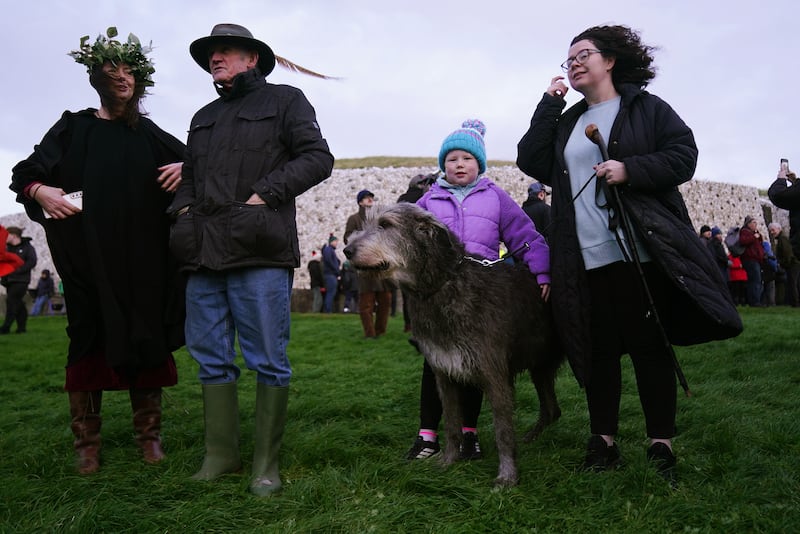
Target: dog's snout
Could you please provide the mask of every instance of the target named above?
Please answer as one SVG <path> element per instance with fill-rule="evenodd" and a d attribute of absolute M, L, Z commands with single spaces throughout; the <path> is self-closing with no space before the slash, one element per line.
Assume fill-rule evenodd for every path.
<path fill-rule="evenodd" d="M 346 258 L 351 259 L 354 253 L 354 248 L 352 244 L 349 244 L 351 245 L 347 245 L 344 249 L 343 252 Z"/>

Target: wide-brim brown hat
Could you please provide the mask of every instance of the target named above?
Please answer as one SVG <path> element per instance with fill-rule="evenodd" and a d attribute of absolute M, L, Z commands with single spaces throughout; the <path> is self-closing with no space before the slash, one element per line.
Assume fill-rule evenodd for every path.
<path fill-rule="evenodd" d="M 271 48 L 263 42 L 254 38 L 251 32 L 245 27 L 235 24 L 226 23 L 215 25 L 209 36 L 200 38 L 190 44 L 190 53 L 192 57 L 205 71 L 210 72 L 209 59 L 209 52 L 212 46 L 220 44 L 228 44 L 250 50 L 255 50 L 259 55 L 257 67 L 265 77 L 275 68 L 275 56 Z"/>

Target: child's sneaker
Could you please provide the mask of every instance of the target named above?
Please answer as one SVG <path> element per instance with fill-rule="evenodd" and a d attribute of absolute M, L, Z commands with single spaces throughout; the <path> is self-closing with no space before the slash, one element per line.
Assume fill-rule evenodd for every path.
<path fill-rule="evenodd" d="M 471 432 L 464 432 L 462 435 L 462 442 L 459 448 L 459 460 L 477 460 L 482 459 L 482 454 L 476 433 Z"/>
<path fill-rule="evenodd" d="M 437 440 L 433 442 L 424 440 L 421 436 L 417 436 L 416 440 L 406 455 L 406 460 L 423 459 L 428 458 L 440 452 L 440 446 Z"/>

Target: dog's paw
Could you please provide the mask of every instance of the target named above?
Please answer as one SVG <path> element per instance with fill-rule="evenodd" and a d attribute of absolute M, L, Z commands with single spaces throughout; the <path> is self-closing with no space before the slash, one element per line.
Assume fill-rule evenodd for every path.
<path fill-rule="evenodd" d="M 519 480 L 517 476 L 512 476 L 508 477 L 504 476 L 499 476 L 494 479 L 493 486 L 494 490 L 500 490 L 517 486 L 519 484 Z"/>
<path fill-rule="evenodd" d="M 540 435 L 543 429 L 538 425 L 536 425 L 523 436 L 523 442 L 528 443 L 536 440 Z"/>
<path fill-rule="evenodd" d="M 458 456 L 457 454 L 453 455 L 443 454 L 441 458 L 441 464 L 444 466 L 449 466 L 453 464 L 458 460 Z"/>
<path fill-rule="evenodd" d="M 524 435 L 523 440 L 526 443 L 532 442 L 538 438 L 544 430 L 552 421 L 545 421 L 540 418 L 532 428 Z"/>

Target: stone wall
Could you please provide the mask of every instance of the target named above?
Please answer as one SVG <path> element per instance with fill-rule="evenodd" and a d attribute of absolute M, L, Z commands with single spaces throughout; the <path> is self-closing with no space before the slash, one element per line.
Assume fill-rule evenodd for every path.
<path fill-rule="evenodd" d="M 368 189 L 375 194 L 377 203 L 392 203 L 407 190 L 409 180 L 413 175 L 430 173 L 436 169 L 426 168 L 368 168 L 333 171 L 332 176 L 297 199 L 297 218 L 301 258 L 301 267 L 295 271 L 294 288 L 309 288 L 309 279 L 306 265 L 313 250 L 319 250 L 332 232 L 341 239 L 348 216 L 357 211 L 356 194 L 362 189 Z M 760 197 L 757 188 L 702 180 L 694 180 L 680 187 L 696 229 L 703 224 L 716 225 L 724 230 L 731 226 L 739 226 L 746 215 L 756 215 L 762 226 L 775 219 L 788 229 L 788 213 L 774 208 L 768 200 Z M 31 221 L 22 213 L 0 217 L 0 224 L 7 226 L 20 226 L 25 228 L 25 235 L 32 237 L 40 259 L 32 277 L 36 279 L 43 268 L 55 272 L 47 247 L 43 229 Z M 521 204 L 527 196 L 527 187 L 532 180 L 514 166 L 489 167 L 487 174 Z M 341 257 L 342 242 L 338 250 Z"/>
<path fill-rule="evenodd" d="M 368 189 L 376 195 L 376 203 L 392 203 L 407 190 L 409 179 L 418 174 L 427 174 L 436 171 L 430 167 L 420 168 L 371 168 L 347 170 L 335 170 L 330 178 L 297 199 L 299 237 L 302 256 L 301 267 L 295 274 L 295 287 L 309 288 L 309 279 L 305 266 L 312 250 L 321 248 L 331 232 L 341 238 L 348 215 L 357 212 L 356 193 L 362 189 Z M 703 180 L 693 180 L 680 187 L 696 230 L 704 224 L 719 226 L 723 231 L 732 226 L 740 226 L 746 214 L 756 216 L 764 226 L 775 219 L 788 229 L 788 212 L 774 208 L 768 199 L 759 197 L 758 188 Z M 487 175 L 510 194 L 520 205 L 527 197 L 527 187 L 533 180 L 513 166 L 489 167 Z M 342 242 L 338 250 L 341 256 Z"/>

